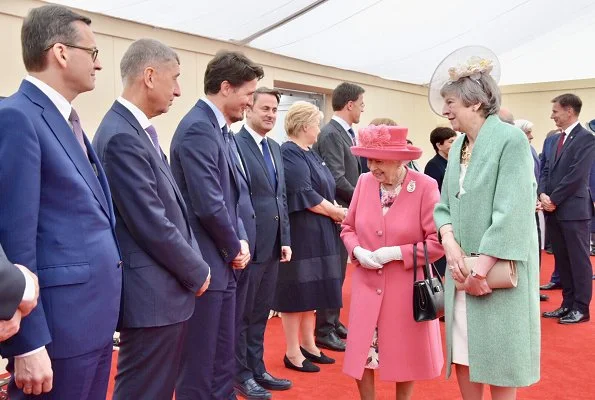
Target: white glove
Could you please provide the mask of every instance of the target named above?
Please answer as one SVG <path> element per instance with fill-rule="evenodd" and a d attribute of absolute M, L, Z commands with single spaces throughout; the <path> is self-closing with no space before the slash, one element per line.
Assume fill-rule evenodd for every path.
<path fill-rule="evenodd" d="M 368 269 L 375 270 L 380 269 L 384 266 L 374 260 L 372 252 L 359 246 L 358 246 L 353 249 L 353 254 L 357 259 L 362 267 Z"/>
<path fill-rule="evenodd" d="M 379 264 L 383 265 L 389 262 L 398 260 L 402 260 L 402 254 L 400 246 L 391 246 L 389 247 L 382 247 L 372 252 L 372 259 Z"/>

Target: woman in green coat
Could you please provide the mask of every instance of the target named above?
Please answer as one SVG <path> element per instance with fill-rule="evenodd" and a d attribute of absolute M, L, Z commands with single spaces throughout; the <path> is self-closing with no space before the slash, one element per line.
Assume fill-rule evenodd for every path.
<path fill-rule="evenodd" d="M 507 400 L 516 398 L 516 388 L 533 384 L 540 379 L 540 341 L 538 247 L 534 214 L 536 202 L 536 184 L 533 174 L 533 162 L 528 141 L 518 128 L 501 122 L 497 116 L 500 106 L 500 93 L 496 82 L 490 74 L 494 69 L 495 55 L 485 48 L 477 48 L 488 55 L 484 58 L 472 57 L 463 64 L 452 63 L 448 78 L 440 85 L 441 114 L 449 119 L 454 129 L 464 133 L 453 143 L 442 188 L 441 202 L 436 206 L 434 216 L 449 266 L 445 286 L 445 295 L 447 350 L 447 378 L 451 371 L 451 364 L 455 364 L 460 391 L 465 400 L 483 399 L 484 384 L 490 385 L 492 399 Z M 516 262 L 518 281 L 517 287 L 508 289 L 491 289 L 484 278 L 499 259 Z M 476 266 L 466 278 L 462 273 L 463 256 L 474 254 L 480 254 Z M 464 285 L 464 290 L 455 290 L 455 280 Z M 452 62 L 453 54 L 443 62 Z M 437 102 L 430 100 L 435 111 Z"/>

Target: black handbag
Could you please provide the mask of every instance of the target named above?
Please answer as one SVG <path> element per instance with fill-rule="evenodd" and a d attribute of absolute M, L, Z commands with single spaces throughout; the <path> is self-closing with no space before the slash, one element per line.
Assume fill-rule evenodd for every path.
<path fill-rule="evenodd" d="M 417 281 L 417 271 L 418 267 L 417 260 L 417 244 L 413 244 L 413 253 L 414 257 L 413 266 L 414 271 L 413 278 L 413 314 L 415 322 L 431 321 L 444 315 L 444 289 L 442 281 L 439 274 L 434 265 L 429 262 L 426 241 L 423 242 L 424 250 L 424 256 L 425 262 L 423 268 L 424 276 L 423 280 Z M 430 265 L 434 272 L 434 276 L 431 275 Z"/>

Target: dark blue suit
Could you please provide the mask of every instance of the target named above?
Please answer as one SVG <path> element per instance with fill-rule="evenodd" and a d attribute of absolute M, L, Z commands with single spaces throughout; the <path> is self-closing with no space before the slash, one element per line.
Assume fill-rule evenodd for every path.
<path fill-rule="evenodd" d="M 289 220 L 288 216 L 283 163 L 279 145 L 272 139 L 267 140 L 276 171 L 276 187 L 272 185 L 268 177 L 264 157 L 259 147 L 246 129 L 242 128 L 236 136 L 237 143 L 250 176 L 250 192 L 256 216 L 256 246 L 250 266 L 244 271 L 240 283 L 248 287 L 243 306 L 243 314 L 240 318 L 238 340 L 236 351 L 236 381 L 242 382 L 255 376 L 260 376 L 266 372 L 263 357 L 264 334 L 277 280 L 281 246 L 290 246 Z M 238 311 L 241 305 L 238 300 Z"/>
<path fill-rule="evenodd" d="M 241 177 L 230 151 L 230 142 L 223 135 L 221 128 L 213 111 L 206 102 L 199 100 L 178 125 L 171 144 L 171 161 L 172 171 L 188 208 L 191 225 L 203 255 L 211 268 L 211 284 L 209 290 L 201 297 L 196 299 L 195 314 L 191 317 L 184 353 L 181 376 L 176 387 L 176 398 L 180 400 L 191 399 L 226 399 L 233 396 L 235 325 L 235 300 L 237 277 L 231 263 L 240 251 L 240 239 L 249 240 L 240 215 Z"/>
<path fill-rule="evenodd" d="M 120 302 L 121 280 L 120 257 L 115 234 L 115 220 L 110 192 L 104 172 L 92 147 L 85 136 L 86 155 L 82 150 L 70 126 L 49 98 L 31 82 L 23 81 L 18 92 L 0 103 L 0 194 L 0 240 L 10 261 L 27 266 L 38 275 L 41 301 L 29 316 L 23 320 L 19 334 L 0 345 L 3 357 L 12 357 L 46 345 L 54 373 L 54 388 L 50 393 L 36 399 L 93 399 L 105 398 L 111 360 L 112 335 L 116 327 Z M 12 385 L 9 389 L 11 399 L 23 398 L 22 392 Z M 12 370 L 12 358 L 8 368 Z"/>
<path fill-rule="evenodd" d="M 556 210 L 548 214 L 547 227 L 551 240 L 557 267 L 563 289 L 563 306 L 589 315 L 589 305 L 592 295 L 592 269 L 589 257 L 589 224 L 594 212 L 589 189 L 589 175 L 595 156 L 595 136 L 579 124 L 569 134 L 557 158 L 555 153 L 561 136 L 557 135 L 550 153 L 551 157 L 543 164 L 538 191 L 547 194 L 556 206 Z"/>
<path fill-rule="evenodd" d="M 105 170 L 113 195 L 117 220 L 116 231 L 124 260 L 122 302 L 120 316 L 121 341 L 114 399 L 147 398 L 172 398 L 181 355 L 181 349 L 187 321 L 194 311 L 195 296 L 208 276 L 209 268 L 203 259 L 190 227 L 186 207 L 162 152 L 158 153 L 146 132 L 131 112 L 117 100 L 103 119 L 94 138 L 93 143 Z"/>

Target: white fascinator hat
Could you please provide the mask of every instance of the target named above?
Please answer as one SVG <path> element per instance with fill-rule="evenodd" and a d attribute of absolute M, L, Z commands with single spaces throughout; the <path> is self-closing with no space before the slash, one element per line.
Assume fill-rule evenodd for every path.
<path fill-rule="evenodd" d="M 440 93 L 443 87 L 457 81 L 462 78 L 467 77 L 478 80 L 482 74 L 489 74 L 498 84 L 501 73 L 501 69 L 499 61 L 495 53 L 486 47 L 473 45 L 460 48 L 452 52 L 441 61 L 435 70 L 430 81 L 429 86 L 428 100 L 432 111 L 441 117 L 444 103 L 444 99 Z"/>

